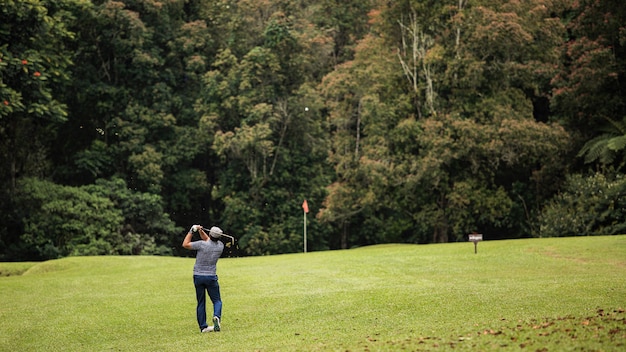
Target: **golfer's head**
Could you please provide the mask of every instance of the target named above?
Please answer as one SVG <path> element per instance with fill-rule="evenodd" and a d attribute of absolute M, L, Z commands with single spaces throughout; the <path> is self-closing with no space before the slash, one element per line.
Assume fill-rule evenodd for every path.
<path fill-rule="evenodd" d="M 210 229 L 209 234 L 210 238 L 216 240 L 220 238 L 223 232 L 219 227 L 214 226 Z"/>

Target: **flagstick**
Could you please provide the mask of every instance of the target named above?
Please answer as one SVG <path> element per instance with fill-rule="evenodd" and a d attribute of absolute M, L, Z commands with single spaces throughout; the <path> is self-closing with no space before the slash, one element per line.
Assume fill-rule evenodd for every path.
<path fill-rule="evenodd" d="M 308 252 L 307 251 L 307 242 L 306 225 L 306 211 L 303 211 L 304 215 L 304 253 Z"/>
<path fill-rule="evenodd" d="M 304 216 L 304 242 L 303 246 L 304 246 L 303 250 L 305 254 L 307 251 L 307 241 L 306 226 L 306 222 L 307 214 L 309 211 L 309 209 L 308 204 L 306 199 L 305 198 L 302 204 L 302 205 Z"/>

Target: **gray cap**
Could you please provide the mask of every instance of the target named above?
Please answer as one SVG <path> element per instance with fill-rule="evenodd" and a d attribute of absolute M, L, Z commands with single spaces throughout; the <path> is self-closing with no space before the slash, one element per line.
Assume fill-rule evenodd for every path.
<path fill-rule="evenodd" d="M 218 227 L 214 226 L 210 229 L 209 234 L 210 236 L 216 239 L 219 239 L 223 233 L 223 231 Z"/>

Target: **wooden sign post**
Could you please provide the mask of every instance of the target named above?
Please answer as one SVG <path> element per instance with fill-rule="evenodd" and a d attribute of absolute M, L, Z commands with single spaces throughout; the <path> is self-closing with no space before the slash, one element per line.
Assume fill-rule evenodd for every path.
<path fill-rule="evenodd" d="M 478 242 L 483 240 L 483 236 L 482 234 L 472 233 L 473 234 L 469 234 L 469 241 L 473 242 L 474 243 L 475 251 L 475 255 L 477 252 L 477 244 Z"/>

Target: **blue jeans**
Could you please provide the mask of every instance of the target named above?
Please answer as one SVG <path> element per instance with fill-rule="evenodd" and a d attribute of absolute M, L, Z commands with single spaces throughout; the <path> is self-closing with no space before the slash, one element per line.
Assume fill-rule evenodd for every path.
<path fill-rule="evenodd" d="M 222 305 L 218 280 L 218 276 L 206 276 L 194 275 L 194 285 L 196 290 L 197 306 L 197 319 L 200 329 L 201 330 L 207 327 L 206 304 L 206 296 L 205 291 L 207 292 L 213 304 L 213 316 L 216 316 L 221 319 Z"/>

